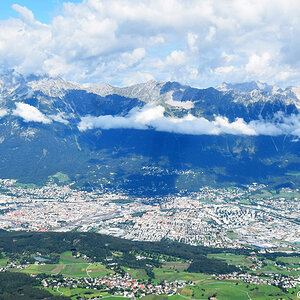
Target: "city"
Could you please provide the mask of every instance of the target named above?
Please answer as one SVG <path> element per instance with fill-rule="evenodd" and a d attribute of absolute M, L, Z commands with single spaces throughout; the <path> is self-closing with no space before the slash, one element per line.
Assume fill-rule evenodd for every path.
<path fill-rule="evenodd" d="M 2 179 L 0 183 L 0 228 L 13 231 L 21 230 L 32 231 L 91 231 L 115 236 L 137 241 L 158 241 L 166 239 L 182 242 L 187 244 L 223 248 L 240 248 L 252 246 L 270 251 L 279 248 L 286 251 L 299 252 L 300 234 L 300 210 L 298 198 L 299 190 L 282 189 L 278 194 L 268 195 L 267 186 L 254 184 L 239 188 L 214 188 L 204 187 L 200 189 L 198 193 L 184 193 L 147 199 L 134 197 L 128 195 L 107 190 L 96 190 L 89 192 L 72 188 L 72 184 L 68 185 L 59 185 L 50 183 L 43 187 L 28 187 L 20 185 L 14 180 Z"/>

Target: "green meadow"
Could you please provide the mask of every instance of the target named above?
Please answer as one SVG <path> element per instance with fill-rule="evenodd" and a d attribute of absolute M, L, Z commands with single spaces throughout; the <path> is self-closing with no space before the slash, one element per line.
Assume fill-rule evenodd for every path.
<path fill-rule="evenodd" d="M 80 257 L 73 257 L 71 251 L 66 251 L 68 252 L 64 252 L 60 255 L 60 259 L 59 263 L 61 264 L 65 264 L 80 263 L 85 263 L 87 262 L 84 258 Z"/>
<path fill-rule="evenodd" d="M 244 255 L 238 255 L 230 253 L 220 253 L 216 254 L 208 254 L 207 257 L 211 258 L 220 259 L 225 261 L 229 264 L 246 266 L 250 266 L 253 265 L 253 264 L 250 259 L 249 259 Z"/>
<path fill-rule="evenodd" d="M 133 278 L 138 279 L 144 280 L 148 280 L 148 278 L 149 278 L 144 269 L 135 269 L 123 267 L 123 270 L 129 273 Z"/>
<path fill-rule="evenodd" d="M 8 261 L 8 259 L 7 258 L 4 258 L 0 259 L 0 266 L 2 266 L 2 267 L 6 266 L 6 265 Z"/>
<path fill-rule="evenodd" d="M 106 292 L 91 289 L 77 288 L 72 289 L 66 288 L 62 288 L 62 287 L 57 290 L 58 289 L 46 288 L 46 289 L 54 295 L 57 296 L 61 295 L 71 297 L 72 300 L 83 299 L 88 299 L 101 296 L 106 299 L 110 300 L 114 300 L 113 298 L 120 299 L 124 300 L 126 298 L 118 297 L 114 297 L 109 294 Z"/>
<path fill-rule="evenodd" d="M 194 286 L 184 288 L 181 292 L 182 295 L 188 298 L 193 299 L 208 299 L 208 297 L 215 297 L 219 300 L 247 300 L 251 299 L 260 300 L 265 300 L 278 299 L 282 298 L 286 299 L 287 294 L 283 293 L 279 288 L 272 286 L 264 285 L 262 286 L 243 283 L 239 281 L 228 280 L 220 281 L 211 279 L 200 281 L 200 282 Z M 288 294 L 292 297 L 291 290 Z"/>

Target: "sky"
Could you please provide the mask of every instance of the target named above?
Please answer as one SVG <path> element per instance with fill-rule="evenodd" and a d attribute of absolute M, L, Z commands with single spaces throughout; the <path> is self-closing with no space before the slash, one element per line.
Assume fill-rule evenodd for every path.
<path fill-rule="evenodd" d="M 119 86 L 125 86 L 150 80 L 176 81 L 198 87 L 216 86 L 224 82 L 242 82 L 256 80 L 283 87 L 300 85 L 300 0 L 164 0 L 85 0 L 81 1 L 45 0 L 0 0 L 0 67 L 4 69 L 14 69 L 21 74 L 47 74 L 82 83 L 93 83 L 104 82 Z"/>

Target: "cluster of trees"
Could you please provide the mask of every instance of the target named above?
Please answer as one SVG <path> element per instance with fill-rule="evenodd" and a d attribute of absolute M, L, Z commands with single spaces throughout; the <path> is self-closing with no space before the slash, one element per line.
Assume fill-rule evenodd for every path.
<path fill-rule="evenodd" d="M 53 255 L 53 253 L 61 253 L 65 251 L 78 251 L 90 257 L 92 260 L 105 262 L 107 257 L 112 256 L 112 251 L 121 251 L 124 255 L 117 259 L 119 264 L 127 267 L 136 268 L 143 268 L 152 277 L 151 271 L 147 265 L 158 267 L 160 263 L 155 259 L 138 260 L 130 253 L 144 252 L 151 253 L 155 256 L 164 255 L 201 262 L 207 264 L 203 272 L 208 273 L 224 273 L 224 270 L 232 270 L 226 263 L 216 259 L 208 259 L 205 255 L 209 253 L 217 253 L 225 249 L 217 249 L 199 246 L 194 246 L 173 242 L 167 240 L 159 242 L 139 242 L 126 240 L 110 236 L 95 233 L 67 232 L 62 233 L 54 232 L 10 232 L 0 231 L 0 249 L 7 253 L 34 253 L 39 252 L 43 255 Z M 239 252 L 237 249 L 233 249 L 234 253 Z"/>
<path fill-rule="evenodd" d="M 34 278 L 33 278 L 26 274 L 21 273 L 9 272 L 0 273 L 0 300 L 34 300 L 38 299 L 57 300 L 70 300 L 70 297 L 54 296 L 49 292 L 38 288 L 36 286 L 40 285 L 40 282 Z"/>
<path fill-rule="evenodd" d="M 53 263 L 59 260 L 58 254 L 68 251 L 78 251 L 86 255 L 95 261 L 106 262 L 106 258 L 112 256 L 112 252 L 119 251 L 124 254 L 116 259 L 120 265 L 132 268 L 143 268 L 152 278 L 149 265 L 159 267 L 160 265 L 158 258 L 162 255 L 194 261 L 188 271 L 192 272 L 215 273 L 226 273 L 234 271 L 236 268 L 220 260 L 207 258 L 206 254 L 213 253 L 229 252 L 235 254 L 250 255 L 251 249 L 220 249 L 201 246 L 193 246 L 167 240 L 159 242 L 142 242 L 132 241 L 96 233 L 88 232 L 8 232 L 0 230 L 0 254 L 2 250 L 10 256 L 27 253 L 29 255 L 38 252 L 50 258 L 48 263 Z M 136 260 L 134 253 L 151 253 L 151 259 Z M 275 260 L 277 256 L 287 256 L 283 253 L 277 254 L 271 253 L 259 254 L 269 259 Z"/>
<path fill-rule="evenodd" d="M 232 265 L 230 265 L 222 261 L 215 259 L 208 259 L 207 257 L 203 256 L 199 258 L 191 263 L 187 270 L 189 272 L 201 273 L 214 274 L 223 274 L 235 272 L 238 272 L 239 270 L 236 266 Z"/>

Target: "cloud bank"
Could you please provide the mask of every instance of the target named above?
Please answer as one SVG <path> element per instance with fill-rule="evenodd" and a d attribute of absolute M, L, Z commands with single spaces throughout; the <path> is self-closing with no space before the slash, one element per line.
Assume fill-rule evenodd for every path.
<path fill-rule="evenodd" d="M 300 81 L 300 43 L 299 39 L 300 29 L 300 2 L 296 0 L 263 0 L 259 1 L 247 0 L 229 0 L 225 1 L 203 0 L 170 0 L 166 1 L 152 0 L 133 1 L 129 0 L 84 0 L 77 4 L 65 2 L 62 8 L 48 25 L 38 21 L 30 9 L 16 4 L 12 6 L 18 13 L 20 17 L 0 21 L 0 66 L 14 68 L 21 73 L 37 72 L 60 76 L 78 82 L 106 82 L 116 85 L 127 85 L 152 79 L 160 80 L 174 80 L 201 87 L 214 86 L 224 81 L 237 82 L 257 80 L 283 85 L 297 85 Z"/>
<path fill-rule="evenodd" d="M 181 118 L 166 117 L 164 114 L 165 110 L 162 106 L 153 106 L 147 105 L 140 109 L 133 109 L 125 117 L 108 115 L 96 117 L 90 116 L 82 117 L 78 127 L 79 131 L 84 131 L 97 128 L 106 129 L 117 129 L 124 128 L 131 129 L 148 130 L 152 129 L 158 131 L 182 134 L 201 135 L 219 135 L 224 134 L 252 136 L 263 135 L 271 136 L 286 135 L 291 135 L 300 137 L 300 116 L 296 115 L 286 116 L 282 113 L 277 113 L 272 120 L 268 121 L 262 120 L 256 120 L 246 123 L 242 118 L 237 118 L 234 122 L 230 122 L 226 117 L 216 116 L 214 120 L 210 121 L 202 117 L 197 118 L 191 114 Z"/>
<path fill-rule="evenodd" d="M 165 108 L 159 105 L 155 106 L 148 104 L 141 108 L 134 108 L 125 116 L 119 116 L 105 115 L 97 117 L 89 115 L 82 117 L 77 126 L 81 132 L 98 128 L 105 130 L 114 129 L 125 129 L 152 130 L 179 134 L 200 135 L 219 135 L 226 134 L 244 136 L 257 136 L 261 135 L 270 136 L 288 135 L 300 138 L 300 114 L 293 114 L 288 116 L 281 112 L 276 113 L 272 119 L 268 120 L 253 120 L 247 123 L 241 118 L 237 118 L 232 123 L 225 116 L 215 116 L 213 120 L 209 120 L 203 117 L 196 117 L 190 114 L 181 118 L 177 118 L 165 115 Z M 11 113 L 4 109 L 0 109 L 0 118 L 10 114 L 20 117 L 26 122 L 36 122 L 46 124 L 50 124 L 54 121 L 67 125 L 71 122 L 67 119 L 74 118 L 74 116 L 68 116 L 62 113 L 55 115 L 45 115 L 35 107 L 21 102 L 17 102 L 16 107 Z"/>
<path fill-rule="evenodd" d="M 41 112 L 36 108 L 28 104 L 27 104 L 19 102 L 17 103 L 16 104 L 16 109 L 14 109 L 12 113 L 13 115 L 21 117 L 26 122 L 39 122 L 44 124 L 48 124 L 52 123 L 52 120 L 50 119 Z"/>

